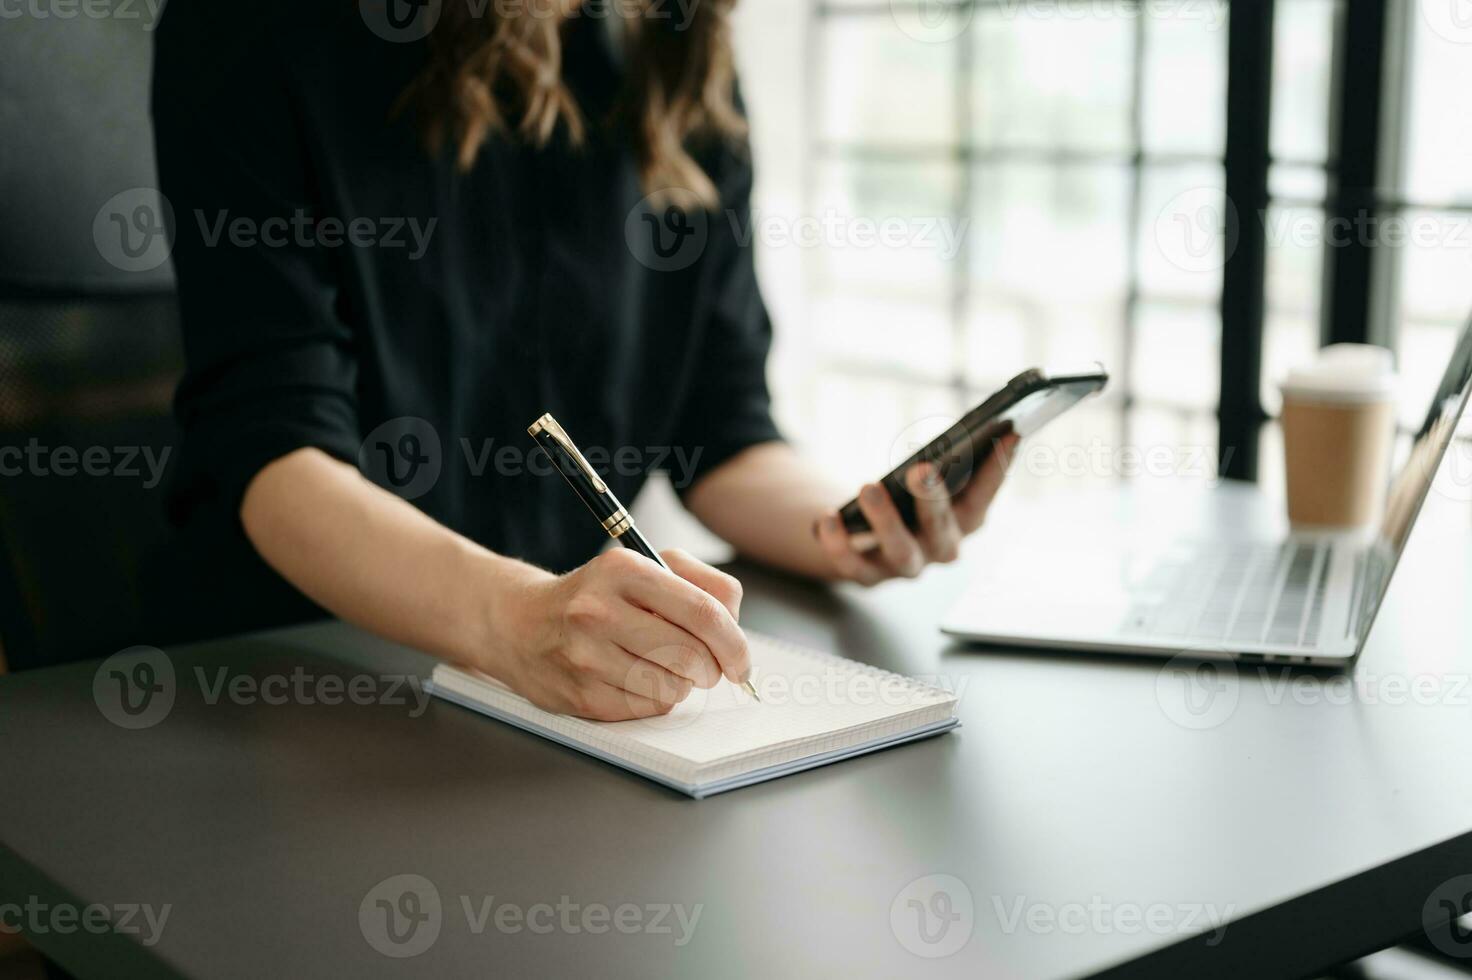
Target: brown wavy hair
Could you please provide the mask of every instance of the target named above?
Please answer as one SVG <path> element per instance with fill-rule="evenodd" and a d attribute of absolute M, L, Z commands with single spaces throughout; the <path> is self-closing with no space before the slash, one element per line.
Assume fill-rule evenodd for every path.
<path fill-rule="evenodd" d="M 438 154 L 451 144 L 459 168 L 469 170 L 489 137 L 510 133 L 537 147 L 547 146 L 562 125 L 573 146 L 584 141 L 588 124 L 562 78 L 562 30 L 572 18 L 592 15 L 582 9 L 585 0 L 518 0 L 474 5 L 468 0 L 448 0 L 429 38 L 429 63 L 400 99 L 399 109 L 412 107 L 431 151 Z M 708 137 L 742 140 L 747 126 L 735 103 L 735 73 L 729 14 L 737 0 L 697 0 L 688 22 L 676 22 L 669 0 L 625 0 L 601 3 L 601 15 L 624 17 L 627 72 L 617 119 L 605 121 L 628 128 L 645 191 L 679 205 L 692 200 L 712 209 L 719 199 L 714 184 L 689 151 L 694 141 Z"/>

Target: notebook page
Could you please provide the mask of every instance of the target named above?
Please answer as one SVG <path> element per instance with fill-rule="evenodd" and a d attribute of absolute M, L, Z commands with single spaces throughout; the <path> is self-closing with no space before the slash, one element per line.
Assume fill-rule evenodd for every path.
<path fill-rule="evenodd" d="M 810 651 L 748 633 L 753 664 L 753 680 L 763 699 L 760 704 L 725 680 L 709 691 L 696 691 L 668 715 L 605 725 L 645 747 L 674 754 L 698 766 L 774 749 L 794 743 L 809 744 L 828 736 L 904 715 L 949 700 L 948 695 L 902 677 L 855 662 Z"/>
<path fill-rule="evenodd" d="M 708 691 L 698 690 L 666 716 L 615 723 L 596 722 L 542 712 L 493 679 L 442 666 L 435 669 L 436 680 L 486 703 L 584 743 L 667 771 L 677 759 L 680 769 L 691 769 L 800 745 L 811 755 L 839 745 L 843 732 L 879 725 L 887 734 L 905 729 L 905 717 L 955 701 L 951 695 L 887 671 L 748 633 L 753 664 L 753 679 L 764 701 L 757 703 L 738 688 L 724 681 Z"/>

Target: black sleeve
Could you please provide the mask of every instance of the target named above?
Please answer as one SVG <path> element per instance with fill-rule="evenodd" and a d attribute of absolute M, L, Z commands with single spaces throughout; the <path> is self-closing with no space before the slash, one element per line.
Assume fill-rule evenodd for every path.
<path fill-rule="evenodd" d="M 299 117 L 294 110 L 284 61 L 258 33 L 246 53 L 216 30 L 199 30 L 202 5 L 181 3 L 165 17 L 156 40 L 153 111 L 161 189 L 174 214 L 174 255 L 187 368 L 175 402 L 185 446 L 175 493 L 175 515 L 199 505 L 223 506 L 235 515 L 248 482 L 270 461 L 302 447 L 317 447 L 344 461 L 356 461 L 359 439 L 355 393 L 357 370 L 352 332 L 334 311 L 337 295 L 331 250 L 299 245 L 294 224 L 320 217 Z M 243 218 L 260 238 L 251 246 L 231 240 L 231 224 Z M 200 49 L 211 50 L 212 64 L 200 64 Z"/>
<path fill-rule="evenodd" d="M 771 416 L 766 368 L 772 337 L 772 324 L 758 285 L 754 261 L 751 204 L 753 173 L 749 152 L 743 147 L 725 147 L 713 172 L 721 195 L 720 212 L 708 215 L 708 242 L 703 256 L 697 307 L 703 317 L 695 378 L 676 425 L 676 444 L 699 454 L 688 484 L 676 487 L 682 494 L 709 472 L 750 446 L 782 438 Z"/>

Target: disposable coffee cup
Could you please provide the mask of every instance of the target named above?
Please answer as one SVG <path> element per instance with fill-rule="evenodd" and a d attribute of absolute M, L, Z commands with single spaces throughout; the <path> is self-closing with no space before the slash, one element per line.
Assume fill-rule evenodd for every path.
<path fill-rule="evenodd" d="M 1382 518 L 1396 424 L 1394 355 L 1382 347 L 1343 343 L 1322 349 L 1313 363 L 1292 371 L 1281 386 L 1283 399 L 1282 424 L 1286 466 L 1288 515 L 1294 527 L 1334 529 L 1361 528 Z"/>

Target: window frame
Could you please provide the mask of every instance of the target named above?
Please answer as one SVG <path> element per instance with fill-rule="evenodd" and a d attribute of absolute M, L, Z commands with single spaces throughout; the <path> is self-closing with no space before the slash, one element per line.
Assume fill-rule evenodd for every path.
<path fill-rule="evenodd" d="M 973 113 L 977 13 L 1007 0 L 949 0 L 968 21 L 955 46 L 955 144 L 951 146 L 877 146 L 825 140 L 813 124 L 804 166 L 804 197 L 816 200 L 818 166 L 832 161 L 859 162 L 872 158 L 953 162 L 958 169 L 952 215 L 958 222 L 972 216 L 977 162 L 1030 162 L 1042 168 L 1070 164 L 1124 165 L 1129 169 L 1126 284 L 1121 309 L 1121 363 L 1113 366 L 1123 437 L 1129 441 L 1131 408 L 1161 405 L 1135 398 L 1132 375 L 1143 295 L 1138 254 L 1144 223 L 1140 210 L 1148 168 L 1175 163 L 1220 165 L 1225 171 L 1227 257 L 1222 271 L 1218 441 L 1223 477 L 1256 480 L 1261 430 L 1270 419 L 1261 397 L 1268 299 L 1268 208 L 1275 206 L 1323 208 L 1325 219 L 1381 219 L 1415 209 L 1472 213 L 1472 205 L 1431 204 L 1400 193 L 1404 142 L 1401 124 L 1409 95 L 1407 60 L 1414 0 L 1334 0 L 1327 153 L 1323 162 L 1274 158 L 1271 141 L 1275 24 L 1279 8 L 1302 0 L 1227 0 L 1225 145 L 1222 154 L 1150 154 L 1145 147 L 1143 113 L 1150 18 L 1140 10 L 1133 19 L 1128 145 L 1121 151 L 984 146 Z M 1351 235 L 1346 242 L 1324 247 L 1319 309 L 1319 338 L 1322 343 L 1355 342 L 1397 346 L 1398 252 Z M 899 0 L 861 4 L 851 0 L 816 0 L 808 5 L 807 111 L 814 124 L 820 117 L 824 25 L 836 18 L 891 15 L 893 6 L 937 1 Z M 972 245 L 969 224 L 950 273 L 949 320 L 955 367 L 944 384 L 964 402 L 977 396 L 961 355 L 968 348 Z M 1271 193 L 1273 167 L 1288 165 L 1323 169 L 1325 199 L 1301 202 Z M 856 377 L 882 371 L 829 357 L 823 367 Z M 1199 419 L 1200 409 L 1171 405 L 1167 409 Z M 812 297 L 819 284 L 811 266 L 804 275 Z"/>

